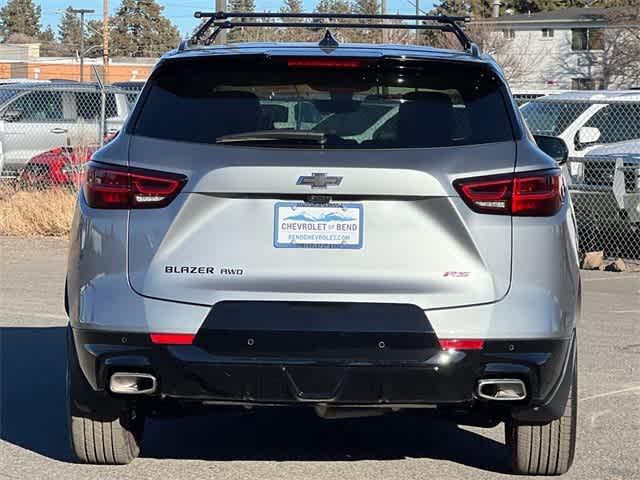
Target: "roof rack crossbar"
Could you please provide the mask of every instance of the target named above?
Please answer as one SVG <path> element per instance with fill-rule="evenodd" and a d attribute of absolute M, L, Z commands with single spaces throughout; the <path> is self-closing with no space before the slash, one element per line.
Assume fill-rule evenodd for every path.
<path fill-rule="evenodd" d="M 455 22 L 469 22 L 471 17 L 463 16 L 427 15 L 377 14 L 341 13 L 293 13 L 289 12 L 285 13 L 273 12 L 208 12 L 196 11 L 194 14 L 195 18 L 214 18 L 214 20 L 226 20 L 232 18 L 292 18 L 341 19 L 354 19 L 409 20 L 439 21 L 444 23 Z"/>
<path fill-rule="evenodd" d="M 204 44 L 209 45 L 214 42 L 220 31 L 227 29 L 246 27 L 269 27 L 322 29 L 323 28 L 340 28 L 363 29 L 371 28 L 370 25 L 358 23 L 336 23 L 314 22 L 306 22 L 303 24 L 296 22 L 232 22 L 227 21 L 223 22 L 214 22 L 216 28 L 210 36 L 206 38 Z M 385 24 L 381 24 L 375 28 L 384 29 L 390 29 L 413 30 L 417 29 L 422 30 L 439 30 L 439 31 L 456 33 L 455 28 L 450 25 L 433 25 L 425 24 L 416 26 L 404 24 L 399 25 Z"/>
<path fill-rule="evenodd" d="M 286 13 L 264 12 L 204 12 L 198 11 L 193 15 L 197 18 L 206 19 L 190 39 L 189 44 L 194 45 L 202 43 L 209 45 L 214 42 L 221 31 L 238 27 L 287 28 L 336 28 L 371 29 L 428 30 L 436 30 L 453 33 L 461 44 L 464 50 L 477 55 L 478 50 L 474 43 L 467 35 L 459 23 L 471 21 L 469 17 L 455 16 L 368 14 L 334 13 Z M 417 20 L 423 22 L 415 25 L 399 23 L 334 22 L 340 19 L 363 20 Z M 267 22 L 247 21 L 247 19 L 294 19 L 333 20 L 328 22 L 309 21 L 303 22 Z M 213 32 L 202 41 L 211 26 L 215 27 Z"/>
<path fill-rule="evenodd" d="M 193 35 L 190 40 L 190 43 L 195 44 L 199 43 L 203 36 L 211 26 L 215 20 L 215 17 L 210 17 L 200 25 L 196 32 L 195 31 Z"/>

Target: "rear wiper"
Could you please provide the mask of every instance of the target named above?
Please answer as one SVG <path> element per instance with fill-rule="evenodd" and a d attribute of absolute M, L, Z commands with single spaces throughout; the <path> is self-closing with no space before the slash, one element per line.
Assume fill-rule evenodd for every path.
<path fill-rule="evenodd" d="M 245 132 L 221 136 L 216 139 L 216 144 L 241 143 L 264 143 L 304 145 L 307 144 L 316 144 L 322 146 L 326 145 L 327 139 L 325 133 L 321 132 L 304 131 L 296 130 L 268 130 L 262 131 Z"/>

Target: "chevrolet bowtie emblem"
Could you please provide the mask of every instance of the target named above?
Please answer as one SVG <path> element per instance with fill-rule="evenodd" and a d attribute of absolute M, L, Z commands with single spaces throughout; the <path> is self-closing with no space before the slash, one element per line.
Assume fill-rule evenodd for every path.
<path fill-rule="evenodd" d="M 312 189 L 319 188 L 326 188 L 329 186 L 339 186 L 343 178 L 344 177 L 338 176 L 329 176 L 325 173 L 312 173 L 312 176 L 300 176 L 297 181 L 296 185 L 302 185 L 311 186 Z"/>

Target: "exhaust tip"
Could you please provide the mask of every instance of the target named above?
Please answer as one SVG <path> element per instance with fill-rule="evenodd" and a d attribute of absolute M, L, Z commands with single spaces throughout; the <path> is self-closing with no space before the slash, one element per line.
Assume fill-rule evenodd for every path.
<path fill-rule="evenodd" d="M 502 401 L 513 401 L 524 400 L 527 395 L 526 387 L 523 381 L 518 379 L 483 379 L 478 382 L 477 392 L 479 397 L 487 400 Z"/>
<path fill-rule="evenodd" d="M 116 372 L 111 375 L 109 384 L 109 388 L 111 392 L 119 394 L 139 395 L 146 394 L 150 394 L 156 391 L 157 383 L 155 376 L 145 373 Z"/>

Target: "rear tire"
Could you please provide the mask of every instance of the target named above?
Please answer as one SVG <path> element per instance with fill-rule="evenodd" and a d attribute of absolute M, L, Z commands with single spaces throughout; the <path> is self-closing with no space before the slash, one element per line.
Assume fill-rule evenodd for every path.
<path fill-rule="evenodd" d="M 574 457 L 576 441 L 577 405 L 577 361 L 574 365 L 572 383 L 563 415 L 558 419 L 544 425 L 531 425 L 519 424 L 512 420 L 505 425 L 506 445 L 509 451 L 511 465 L 514 473 L 526 475 L 560 475 L 566 473 L 572 465 Z"/>
<path fill-rule="evenodd" d="M 67 403 L 68 427 L 72 452 L 80 463 L 104 465 L 121 465 L 128 464 L 138 456 L 141 448 L 143 433 L 144 417 L 138 414 L 132 404 L 120 399 L 113 398 L 103 392 L 95 392 L 88 383 L 79 367 L 73 343 L 69 343 L 67 369 Z M 73 342 L 70 329 L 68 341 Z"/>

